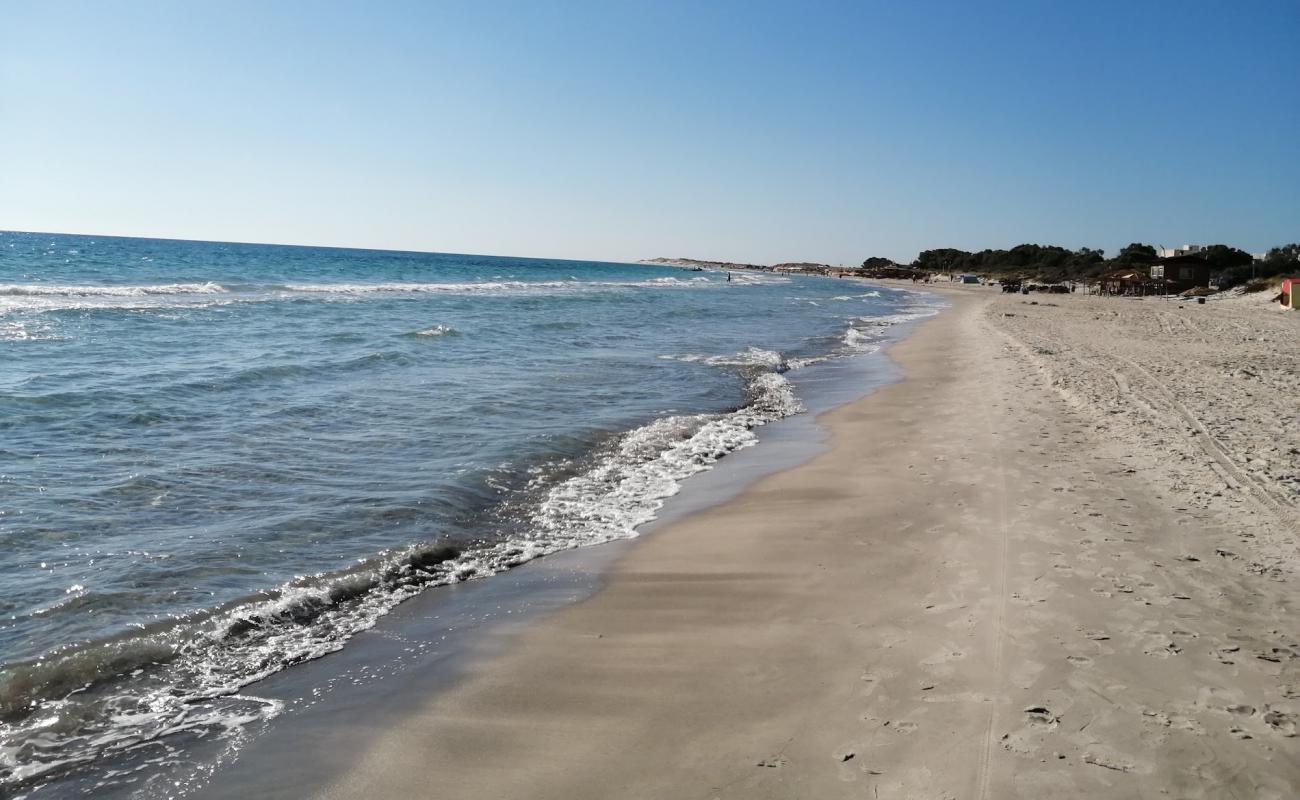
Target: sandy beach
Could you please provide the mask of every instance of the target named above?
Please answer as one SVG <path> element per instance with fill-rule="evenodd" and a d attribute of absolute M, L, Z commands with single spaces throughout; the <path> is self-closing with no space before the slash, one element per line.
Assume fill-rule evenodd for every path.
<path fill-rule="evenodd" d="M 803 466 L 764 478 L 736 498 L 645 537 L 617 564 L 604 590 L 531 626 L 454 688 L 429 698 L 376 740 L 358 742 L 357 763 L 319 798 L 787 798 L 1294 797 L 1300 794 L 1300 628 L 1295 587 L 1300 486 L 1300 319 L 1249 300 L 1197 304 L 1073 296 L 1003 296 L 983 287 L 943 289 L 952 306 L 889 351 L 905 378 L 823 417 L 831 447 Z"/>

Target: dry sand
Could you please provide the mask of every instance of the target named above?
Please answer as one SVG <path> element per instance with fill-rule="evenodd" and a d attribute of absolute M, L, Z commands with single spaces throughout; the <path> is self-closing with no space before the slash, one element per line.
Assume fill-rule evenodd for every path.
<path fill-rule="evenodd" d="M 949 291 L 953 306 L 891 350 L 906 379 L 822 417 L 832 432 L 831 450 L 801 467 L 763 479 L 739 497 L 649 536 L 621 561 L 604 591 L 539 623 L 453 690 L 431 698 L 378 741 L 364 742 L 359 763 L 321 798 L 721 798 L 1300 797 L 1300 647 L 1297 642 L 1297 478 L 1300 474 L 1300 320 L 1249 302 L 1196 305 L 1072 296 L 1004 297 L 976 287 Z"/>

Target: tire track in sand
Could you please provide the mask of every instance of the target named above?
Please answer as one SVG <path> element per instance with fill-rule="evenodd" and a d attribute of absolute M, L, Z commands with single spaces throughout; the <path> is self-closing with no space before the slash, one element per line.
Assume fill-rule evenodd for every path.
<path fill-rule="evenodd" d="M 997 710 L 1001 698 L 1005 639 L 1005 621 L 1009 588 L 1008 566 L 1009 544 L 1008 487 L 1003 453 L 998 441 L 998 428 L 993 420 L 990 403 L 983 404 L 984 425 L 992 446 L 994 466 L 997 476 L 997 510 L 998 548 L 995 585 L 998 595 L 994 606 L 991 696 L 977 774 L 977 797 L 984 800 L 988 799 L 992 775 L 991 762 L 993 754 L 998 746 L 998 738 L 996 734 Z M 976 362 L 996 366 L 996 356 L 992 351 L 987 323 L 983 321 L 983 315 L 978 315 L 980 329 L 972 339 L 984 351 Z"/>

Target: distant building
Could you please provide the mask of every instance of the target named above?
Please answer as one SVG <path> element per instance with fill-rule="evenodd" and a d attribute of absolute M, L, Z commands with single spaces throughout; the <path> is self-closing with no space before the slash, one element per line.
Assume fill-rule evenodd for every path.
<path fill-rule="evenodd" d="M 1213 269 L 1211 264 L 1203 257 L 1192 254 L 1183 254 L 1176 256 L 1163 258 L 1160 262 L 1151 266 L 1149 275 L 1153 279 L 1163 279 L 1170 289 L 1181 292 L 1192 288 L 1209 286 Z"/>
<path fill-rule="evenodd" d="M 1206 246 L 1194 244 L 1186 244 L 1181 247 L 1171 248 L 1164 248 L 1159 251 L 1160 258 L 1170 258 L 1195 254 L 1205 250 Z"/>
<path fill-rule="evenodd" d="M 1197 254 L 1205 251 L 1209 248 L 1204 245 L 1190 244 L 1186 244 L 1181 247 L 1175 248 L 1163 248 L 1158 251 L 1159 257 L 1164 258 L 1169 258 Z M 1254 261 L 1263 261 L 1266 257 L 1268 253 L 1249 253 Z"/>

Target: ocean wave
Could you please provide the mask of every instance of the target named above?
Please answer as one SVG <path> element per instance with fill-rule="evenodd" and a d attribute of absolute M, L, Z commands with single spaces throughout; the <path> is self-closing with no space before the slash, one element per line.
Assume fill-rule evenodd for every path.
<path fill-rule="evenodd" d="M 138 285 L 64 285 L 37 283 L 0 284 L 0 314 L 15 312 L 41 313 L 53 311 L 98 310 L 135 311 L 174 308 L 200 308 L 233 303 L 254 303 L 317 300 L 322 301 L 355 300 L 371 297 L 438 294 L 475 295 L 581 294 L 632 289 L 690 289 L 721 285 L 721 281 L 704 277 L 689 278 L 661 277 L 639 280 L 611 281 L 554 280 L 546 281 L 505 280 L 472 282 L 300 283 L 223 285 L 215 282 Z"/>
<path fill-rule="evenodd" d="M 425 338 L 432 338 L 452 335 L 458 333 L 454 328 L 448 325 L 440 324 L 428 328 L 412 332 L 408 334 L 409 336 Z"/>
<path fill-rule="evenodd" d="M 871 336 L 854 327 L 849 326 L 846 330 L 842 338 L 844 345 L 849 349 L 856 352 L 875 352 L 879 347 Z"/>
<path fill-rule="evenodd" d="M 228 292 L 226 288 L 214 282 L 182 283 L 147 285 L 64 285 L 37 283 L 21 284 L 0 284 L 0 296 L 31 297 L 139 297 L 153 295 L 212 294 Z"/>
<path fill-rule="evenodd" d="M 729 283 L 743 285 L 768 285 L 787 284 L 792 282 L 791 278 L 781 275 L 744 271 L 735 271 L 728 273 L 730 277 Z"/>
<path fill-rule="evenodd" d="M 879 327 L 886 327 L 898 324 L 911 322 L 937 315 L 943 306 L 937 305 L 916 305 L 907 307 L 898 313 L 882 315 L 856 317 L 855 320 L 861 324 Z"/>
<path fill-rule="evenodd" d="M 534 519 L 535 528 L 550 546 L 573 547 L 635 536 L 635 528 L 654 519 L 667 498 L 679 492 L 682 480 L 708 469 L 725 455 L 758 443 L 753 429 L 803 410 L 788 380 L 776 372 L 764 372 L 749 383 L 750 403 L 734 412 L 718 415 L 690 415 L 665 417 L 634 430 L 622 437 L 609 455 L 587 471 L 563 482 L 550 491 Z"/>
<path fill-rule="evenodd" d="M 686 354 L 678 355 L 660 355 L 659 359 L 693 363 L 702 363 L 710 366 L 747 368 L 752 367 L 760 367 L 782 372 L 789 368 L 781 353 L 752 346 L 734 354 L 720 355 Z"/>
<path fill-rule="evenodd" d="M 476 294 L 511 293 L 542 291 L 578 291 L 623 288 L 697 287 L 718 282 L 707 278 L 678 279 L 671 276 L 651 279 L 624 281 L 593 281 L 569 280 L 531 281 L 505 280 L 496 281 L 435 283 L 421 282 L 349 283 L 291 283 L 276 287 L 285 291 L 310 294 L 359 295 L 380 294 L 425 294 L 429 293 Z"/>
<path fill-rule="evenodd" d="M 13 322 L 0 322 L 0 341 L 47 341 L 60 340 L 64 338 L 51 332 L 48 327 L 23 321 L 15 321 Z"/>

